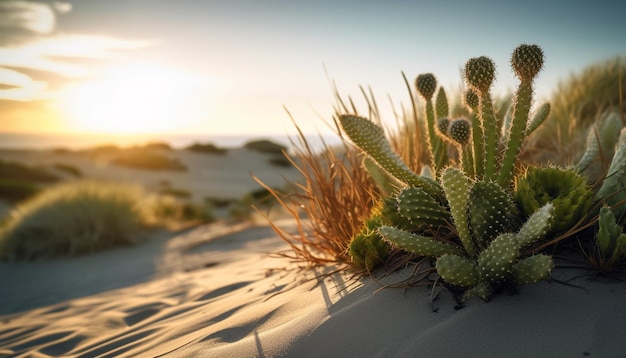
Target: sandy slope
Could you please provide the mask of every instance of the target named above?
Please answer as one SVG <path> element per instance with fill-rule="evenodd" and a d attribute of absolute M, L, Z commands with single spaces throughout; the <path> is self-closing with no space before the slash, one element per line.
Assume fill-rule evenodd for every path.
<path fill-rule="evenodd" d="M 0 149 L 0 159 L 53 169 L 55 164 L 68 164 L 80 169 L 84 177 L 98 179 L 142 183 L 146 188 L 155 190 L 159 189 L 164 181 L 169 182 L 172 187 L 191 191 L 193 201 L 201 202 L 207 196 L 220 198 L 235 199 L 261 187 L 252 177 L 252 173 L 271 186 L 282 186 L 286 179 L 295 180 L 301 179 L 299 173 L 291 168 L 282 168 L 269 165 L 268 160 L 273 156 L 241 148 L 233 148 L 223 155 L 215 155 L 191 152 L 183 150 L 159 151 L 162 155 L 177 159 L 187 167 L 187 171 L 152 170 L 138 169 L 119 166 L 111 163 L 112 155 L 91 156 L 78 152 L 57 152 L 50 150 L 12 150 Z"/>
<path fill-rule="evenodd" d="M 269 258 L 266 253 L 286 249 L 285 244 L 266 226 L 228 226 L 214 224 L 193 229 L 179 235 L 156 237 L 149 245 L 111 251 L 81 258 L 31 264 L 0 264 L 0 282 L 3 314 L 0 318 L 0 355 L 34 356 L 221 357 L 348 357 L 623 357 L 626 350 L 626 308 L 626 285 L 622 282 L 601 282 L 582 277 L 571 282 L 586 289 L 548 282 L 523 287 L 519 295 L 499 295 L 492 302 L 472 301 L 463 309 L 457 311 L 449 293 L 442 291 L 431 305 L 430 288 L 388 289 L 377 292 L 381 285 L 368 279 L 355 283 L 338 274 L 322 280 L 304 281 L 317 273 L 296 271 L 286 259 Z M 398 281 L 411 270 L 404 270 L 383 281 Z M 558 270 L 556 276 L 567 278 L 578 273 Z M 294 222 L 285 220 L 281 226 L 289 228 Z"/>
<path fill-rule="evenodd" d="M 318 280 L 311 280 L 322 271 L 299 271 L 287 259 L 268 257 L 268 253 L 287 249 L 287 245 L 266 225 L 214 223 L 175 234 L 157 231 L 149 242 L 138 247 L 121 248 L 83 257 L 26 263 L 0 263 L 0 356 L 37 357 L 67 356 L 76 357 L 276 357 L 626 357 L 626 282 L 594 279 L 571 270 L 556 270 L 554 274 L 560 281 L 581 276 L 570 283 L 580 288 L 552 281 L 523 287 L 518 295 L 500 295 L 487 304 L 476 299 L 457 311 L 450 293 L 435 289 L 437 299 L 431 303 L 430 287 L 379 290 L 381 284 L 396 282 L 411 273 L 409 268 L 376 282 L 370 279 L 354 282 L 345 274 L 337 274 Z M 249 171 L 282 182 L 282 177 L 264 161 L 265 155 L 240 151 L 227 158 L 190 153 L 177 153 L 193 170 L 170 176 L 173 186 L 191 188 L 196 197 L 218 194 L 239 195 L 258 187 L 248 175 Z M 147 185 L 158 183 L 162 174 L 93 163 L 80 158 L 57 157 L 49 152 L 14 152 L 17 159 L 28 163 L 44 165 L 67 160 L 91 176 L 141 180 Z M 284 220 L 279 224 L 288 230 L 295 230 L 293 220 Z"/>

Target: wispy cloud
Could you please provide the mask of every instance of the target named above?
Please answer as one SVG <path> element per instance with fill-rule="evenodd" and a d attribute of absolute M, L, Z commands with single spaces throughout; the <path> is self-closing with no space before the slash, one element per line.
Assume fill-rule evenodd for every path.
<path fill-rule="evenodd" d="M 139 49 L 155 45 L 156 41 L 146 40 L 131 40 L 101 35 L 63 34 L 56 33 L 57 16 L 71 12 L 72 7 L 69 3 L 57 1 L 50 2 L 18 1 L 9 0 L 0 2 L 0 31 L 0 55 L 0 87 L 5 87 L 0 92 L 0 99 L 23 101 L 43 99 L 50 97 L 48 86 L 45 81 L 34 79 L 28 74 L 30 70 L 58 75 L 71 79 L 77 79 L 89 75 L 90 69 L 87 60 L 111 61 L 119 57 L 120 52 Z"/>
<path fill-rule="evenodd" d="M 71 3 L 54 2 L 50 4 L 27 1 L 18 1 L 8 0 L 0 3 L 0 27 L 11 29 L 19 29 L 41 34 L 46 34 L 50 33 L 55 29 L 56 23 L 56 12 L 63 13 L 71 11 Z"/>

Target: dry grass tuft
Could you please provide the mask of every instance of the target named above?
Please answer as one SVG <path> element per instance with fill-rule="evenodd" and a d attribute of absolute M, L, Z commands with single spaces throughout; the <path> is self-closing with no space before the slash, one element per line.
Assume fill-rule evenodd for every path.
<path fill-rule="evenodd" d="M 370 213 L 376 193 L 376 188 L 369 175 L 361 165 L 361 156 L 344 140 L 342 148 L 333 148 L 324 143 L 321 152 L 314 152 L 307 139 L 296 124 L 299 133 L 298 144 L 292 143 L 296 147 L 294 156 L 288 157 L 292 164 L 302 175 L 302 181 L 288 183 L 292 193 L 282 194 L 262 183 L 258 178 L 254 178 L 272 194 L 287 213 L 296 220 L 298 228 L 297 233 L 287 233 L 268 220 L 275 230 L 290 246 L 293 252 L 281 254 L 296 261 L 304 263 L 308 266 L 316 266 L 328 263 L 350 263 L 350 258 L 347 251 L 352 236 L 362 228 L 363 223 Z"/>

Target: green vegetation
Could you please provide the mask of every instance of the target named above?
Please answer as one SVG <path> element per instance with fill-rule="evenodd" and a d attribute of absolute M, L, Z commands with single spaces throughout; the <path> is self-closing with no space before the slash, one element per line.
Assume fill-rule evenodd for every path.
<path fill-rule="evenodd" d="M 283 156 L 277 156 L 270 158 L 268 161 L 269 163 L 275 166 L 286 168 L 290 168 L 293 166 L 292 165 L 291 161 L 287 158 Z"/>
<path fill-rule="evenodd" d="M 193 143 L 193 144 L 185 148 L 185 150 L 194 152 L 212 154 L 222 155 L 227 153 L 229 151 L 226 149 L 217 147 L 217 146 L 211 143 Z"/>
<path fill-rule="evenodd" d="M 143 193 L 139 188 L 130 186 L 89 182 L 63 184 L 54 187 L 19 205 L 12 213 L 0 232 L 0 258 L 12 260 L 32 259 L 65 255 L 74 255 L 92 252 L 116 246 L 137 244 L 139 237 L 138 232 L 149 224 L 146 212 L 147 208 L 141 206 Z"/>
<path fill-rule="evenodd" d="M 450 102 L 432 74 L 418 75 L 414 86 L 426 104 L 419 108 L 410 90 L 413 115 L 403 113 L 398 122 L 401 126 L 396 133 L 389 133 L 382 127 L 375 99 L 366 97 L 370 119 L 358 115 L 352 100 L 345 101 L 338 95 L 336 125 L 345 136 L 346 156 L 340 161 L 324 152 L 321 156 L 297 149 L 305 184 L 294 186 L 295 194 L 289 197 L 273 192 L 281 204 L 299 221 L 302 214 L 310 220 L 313 238 L 303 231 L 292 235 L 276 230 L 293 248 L 295 258 L 314 265 L 330 262 L 349 263 L 351 267 L 367 272 L 381 268 L 386 271 L 414 265 L 413 283 L 423 281 L 434 271 L 439 275 L 436 281 L 449 288 L 461 302 L 473 296 L 487 300 L 503 290 L 515 291 L 519 285 L 532 283 L 549 278 L 556 264 L 553 257 L 564 253 L 586 257 L 591 267 L 604 274 L 614 273 L 626 265 L 626 233 L 626 130 L 622 130 L 623 107 L 604 107 L 594 118 L 603 118 L 583 135 L 588 146 L 577 164 L 573 166 L 570 154 L 561 149 L 551 165 L 545 166 L 542 139 L 560 137 L 559 127 L 550 124 L 553 105 L 539 103 L 533 112 L 533 82 L 543 68 L 543 50 L 535 45 L 519 45 L 511 55 L 511 66 L 520 83 L 508 106 L 495 106 L 490 90 L 496 74 L 496 64 L 486 56 L 469 59 L 464 70 L 467 89 L 463 96 L 467 116 L 459 118 L 449 117 Z M 581 111 L 570 103 L 569 116 L 580 115 Z M 601 169 L 593 168 L 595 163 L 602 163 Z M 350 143 L 359 149 L 354 153 Z M 359 152 L 367 157 L 360 160 Z"/>
<path fill-rule="evenodd" d="M 117 165 L 140 169 L 155 170 L 164 170 L 183 171 L 187 170 L 186 166 L 177 159 L 166 156 L 147 150 L 127 149 L 113 159 L 112 163 Z"/>
<path fill-rule="evenodd" d="M 60 256 L 70 256 L 95 252 L 114 247 L 139 244 L 145 236 L 145 230 L 158 226 L 165 226 L 183 221 L 212 221 L 213 218 L 208 208 L 181 202 L 163 197 L 147 195 L 140 187 L 132 185 L 87 181 L 63 183 L 42 191 L 37 195 L 17 205 L 0 228 L 0 260 L 28 260 Z"/>
<path fill-rule="evenodd" d="M 29 167 L 19 163 L 0 160 L 0 178 L 7 180 L 23 181 L 41 183 L 51 183 L 56 182 L 61 178 L 44 169 L 40 168 Z"/>
<path fill-rule="evenodd" d="M 286 149 L 285 145 L 278 144 L 268 140 L 253 140 L 255 141 L 250 141 L 244 144 L 244 148 L 251 150 L 257 151 L 262 153 L 277 154 L 282 154 Z"/>
<path fill-rule="evenodd" d="M 160 194 L 165 195 L 169 195 L 174 197 L 183 199 L 187 199 L 191 198 L 191 194 L 188 190 L 168 187 L 165 187 L 159 190 Z"/>
<path fill-rule="evenodd" d="M 20 201 L 24 200 L 36 194 L 41 190 L 39 186 L 35 184 L 29 182 L 19 181 L 7 179 L 0 179 L 0 198 L 7 201 L 11 203 L 16 203 Z"/>
<path fill-rule="evenodd" d="M 79 168 L 76 167 L 72 165 L 63 163 L 56 163 L 55 165 L 54 163 L 54 168 L 67 173 L 77 178 L 78 178 L 82 177 L 82 173 Z"/>

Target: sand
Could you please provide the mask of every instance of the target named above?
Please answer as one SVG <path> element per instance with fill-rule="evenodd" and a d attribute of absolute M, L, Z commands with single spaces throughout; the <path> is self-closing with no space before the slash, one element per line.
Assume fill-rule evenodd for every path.
<path fill-rule="evenodd" d="M 593 278 L 588 272 L 569 269 L 556 269 L 552 280 L 522 287 L 519 294 L 499 294 L 490 303 L 472 299 L 461 309 L 457 309 L 451 294 L 442 288 L 381 289 L 381 285 L 397 282 L 411 274 L 410 267 L 378 281 L 368 278 L 356 280 L 347 272 L 322 276 L 336 268 L 300 269 L 291 260 L 271 254 L 289 249 L 267 224 L 250 222 L 235 224 L 216 222 L 175 233 L 164 231 L 154 232 L 151 240 L 140 246 L 115 249 L 87 256 L 23 263 L 0 263 L 0 356 L 39 357 L 441 357 L 626 357 L 626 283 L 618 280 Z M 294 219 L 282 219 L 277 224 L 289 232 L 296 229 Z"/>

